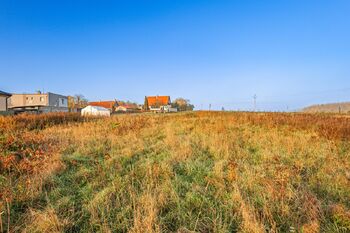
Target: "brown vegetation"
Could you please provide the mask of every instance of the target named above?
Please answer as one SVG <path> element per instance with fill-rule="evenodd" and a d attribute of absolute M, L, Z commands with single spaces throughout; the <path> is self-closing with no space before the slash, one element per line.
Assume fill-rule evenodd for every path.
<path fill-rule="evenodd" d="M 0 210 L 2 231 L 8 230 L 34 232 L 248 232 L 348 232 L 350 228 L 349 222 L 350 202 L 350 119 L 343 116 L 302 114 L 193 112 L 184 114 L 158 115 L 124 115 L 87 122 L 78 116 L 58 115 L 25 116 L 0 118 L 1 133 Z"/>

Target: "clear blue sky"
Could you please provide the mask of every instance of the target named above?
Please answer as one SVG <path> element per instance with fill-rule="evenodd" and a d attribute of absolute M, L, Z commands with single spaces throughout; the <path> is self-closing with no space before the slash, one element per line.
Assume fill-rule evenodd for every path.
<path fill-rule="evenodd" d="M 198 109 L 205 108 L 211 103 L 213 108 L 220 109 L 222 105 L 227 109 L 251 109 L 255 93 L 259 109 L 276 110 L 296 109 L 308 104 L 342 101 L 350 101 L 350 1 L 324 0 L 266 0 L 262 1 L 204 0 L 154 0 L 142 1 L 130 0 L 116 1 L 62 0 L 38 1 L 0 0 L 0 90 L 16 93 L 32 92 L 38 89 L 65 94 L 83 94 L 90 100 L 122 99 L 143 102 L 144 95 L 170 95 L 174 98 L 181 96 L 190 99 Z"/>

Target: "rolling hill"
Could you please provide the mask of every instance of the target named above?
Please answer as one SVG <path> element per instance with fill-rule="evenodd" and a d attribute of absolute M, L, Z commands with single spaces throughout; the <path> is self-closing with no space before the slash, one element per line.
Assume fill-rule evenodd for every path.
<path fill-rule="evenodd" d="M 314 105 L 307 107 L 302 110 L 304 112 L 314 113 L 318 112 L 333 113 L 350 113 L 350 102 L 344 102 L 340 103 L 332 103 L 326 104 Z"/>

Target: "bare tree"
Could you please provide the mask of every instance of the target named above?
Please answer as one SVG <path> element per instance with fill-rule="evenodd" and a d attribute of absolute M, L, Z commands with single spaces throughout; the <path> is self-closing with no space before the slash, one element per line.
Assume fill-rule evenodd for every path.
<path fill-rule="evenodd" d="M 183 98 L 177 98 L 177 100 L 176 98 L 174 102 L 173 100 L 172 107 L 178 108 L 177 109 L 180 111 L 192 111 L 194 109 L 194 105 L 190 104 L 190 100 Z"/>
<path fill-rule="evenodd" d="M 85 96 L 81 94 L 77 94 L 73 96 L 68 96 L 68 106 L 70 111 L 74 111 L 75 109 L 79 109 L 87 106 L 88 104 L 88 100 L 84 97 Z"/>

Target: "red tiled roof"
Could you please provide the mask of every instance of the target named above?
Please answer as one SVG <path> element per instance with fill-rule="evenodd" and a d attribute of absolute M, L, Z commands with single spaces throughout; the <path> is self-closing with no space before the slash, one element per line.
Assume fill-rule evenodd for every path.
<path fill-rule="evenodd" d="M 170 103 L 170 96 L 150 96 L 146 97 L 146 98 L 148 106 L 165 105 L 171 104 Z"/>
<path fill-rule="evenodd" d="M 89 102 L 89 105 L 94 106 L 103 107 L 109 109 L 113 109 L 113 108 L 115 105 L 115 101 L 99 101 L 95 102 Z"/>

